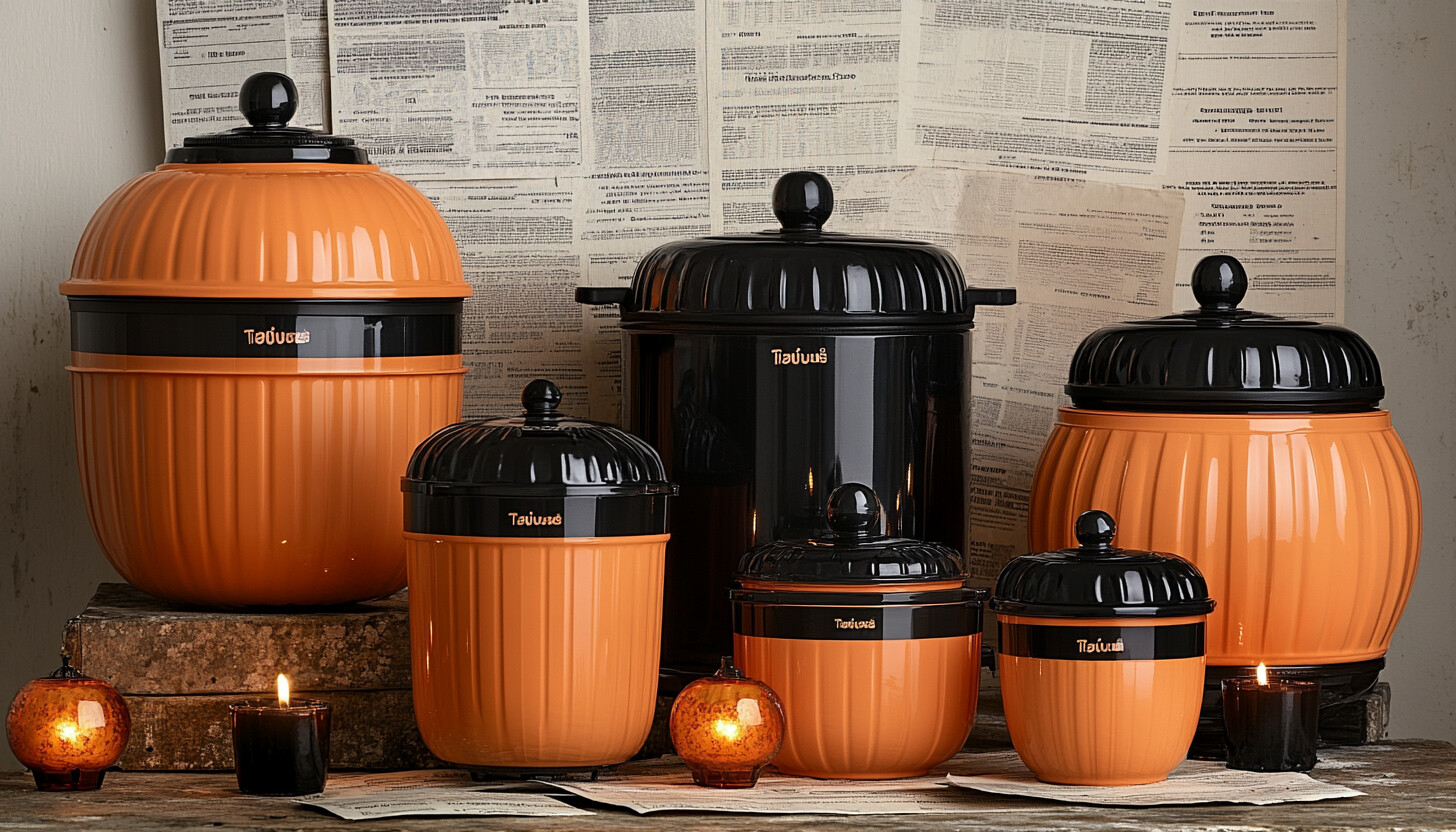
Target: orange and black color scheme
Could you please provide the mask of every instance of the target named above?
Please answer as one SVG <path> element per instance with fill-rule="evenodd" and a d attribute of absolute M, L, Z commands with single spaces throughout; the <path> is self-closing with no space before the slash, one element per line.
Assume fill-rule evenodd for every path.
<path fill-rule="evenodd" d="M 677 489 L 666 478 L 661 459 L 646 442 L 608 425 L 575 419 L 557 411 L 562 392 L 548 380 L 534 380 L 522 392 L 522 415 L 459 423 L 440 430 L 417 448 L 402 481 L 409 581 L 415 715 L 427 746 L 443 760 L 487 774 L 531 776 L 592 769 L 625 761 L 637 752 L 650 732 L 655 707 L 669 498 Z"/>
<path fill-rule="evenodd" d="M 785 741 L 773 764 L 785 774 L 825 778 L 882 779 L 922 775 L 960 750 L 972 729 L 978 695 L 984 590 L 965 586 L 966 570 L 961 552 L 939 544 L 884 536 L 882 508 L 873 490 L 861 483 L 846 483 L 832 491 L 826 508 L 832 534 L 816 539 L 774 542 L 751 550 L 740 560 L 737 588 L 733 590 L 735 661 L 747 674 L 768 684 L 782 699 L 787 719 Z"/>
<path fill-rule="evenodd" d="M 1131 785 L 1161 781 L 1186 757 L 1197 726 L 1204 679 L 1205 622 L 1214 605 L 1200 572 L 1186 560 L 1173 556 L 1114 548 L 1115 524 L 1108 513 L 1088 510 L 1076 522 L 1077 548 L 1016 558 L 1001 571 L 991 604 L 998 617 L 998 665 L 1008 729 L 1017 752 L 1038 779 L 1053 783 L 1104 786 Z"/>
<path fill-rule="evenodd" d="M 287 76 L 261 72 L 243 84 L 239 105 L 251 126 L 193 138 L 167 153 L 166 163 L 124 185 L 100 207 L 84 233 L 62 292 L 70 299 L 76 442 L 88 517 L 104 552 L 124 578 L 150 594 L 192 605 L 247 606 L 339 604 L 391 594 L 406 582 L 396 482 L 414 446 L 435 430 L 460 418 L 462 391 L 460 304 L 469 293 L 450 232 L 429 201 L 407 183 L 378 169 L 351 139 L 285 126 L 296 106 L 296 90 Z"/>

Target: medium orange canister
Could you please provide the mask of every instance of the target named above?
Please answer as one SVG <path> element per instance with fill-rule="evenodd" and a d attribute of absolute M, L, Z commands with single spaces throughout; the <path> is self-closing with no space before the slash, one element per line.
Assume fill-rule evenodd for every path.
<path fill-rule="evenodd" d="M 656 701 L 668 500 L 677 488 L 667 481 L 661 459 L 647 443 L 612 426 L 570 418 L 557 410 L 562 394 L 552 382 L 537 379 L 524 388 L 522 415 L 454 424 L 435 433 L 415 451 L 402 482 L 409 581 L 415 715 L 426 745 L 443 760 L 484 773 L 530 776 L 590 769 L 626 761 L 639 750 L 651 729 Z"/>
<path fill-rule="evenodd" d="M 1217 704 L 1221 679 L 1250 674 L 1261 661 L 1283 676 L 1320 679 L 1326 703 L 1361 693 L 1375 682 L 1416 575 L 1421 538 L 1421 502 L 1414 466 L 1379 402 L 1384 394 L 1377 358 L 1362 337 L 1343 327 L 1271 316 L 1238 308 L 1249 281 L 1237 259 L 1219 255 L 1200 261 L 1191 283 L 1201 308 L 1176 315 L 1107 327 L 1086 337 L 1073 358 L 1067 388 L 1074 406 L 1063 408 L 1036 468 L 1030 502 L 1029 535 L 1033 550 L 1065 546 L 1074 517 L 1088 508 L 1103 508 L 1119 517 L 1122 545 L 1180 553 L 1198 566 L 1221 607 L 1209 618 L 1206 727 L 1211 751 L 1221 747 Z"/>
<path fill-rule="evenodd" d="M 787 716 L 784 742 L 773 764 L 785 774 L 825 778 L 882 779 L 922 775 L 960 750 L 973 727 L 979 686 L 982 605 L 986 590 L 965 587 L 965 564 L 960 552 L 939 544 L 884 536 L 883 511 L 873 490 L 856 482 L 836 487 L 828 501 L 829 536 L 819 539 L 775 542 L 751 549 L 740 561 L 737 586 L 733 591 L 735 660 L 746 674 L 765 683 L 779 695 Z"/>
<path fill-rule="evenodd" d="M 82 236 L 64 292 L 70 301 L 75 432 L 84 497 L 93 530 L 109 560 L 125 579 L 149 594 L 189 604 L 234 606 L 339 604 L 387 595 L 405 586 L 405 565 L 396 482 L 413 448 L 435 430 L 460 418 L 462 381 L 460 300 L 470 294 L 450 232 L 429 201 L 407 183 L 378 169 L 351 139 L 285 126 L 296 105 L 296 90 L 287 76 L 262 72 L 243 83 L 239 106 L 251 126 L 188 139 L 156 169 L 123 185 L 98 210 Z"/>
<path fill-rule="evenodd" d="M 1144 784 L 1163 780 L 1185 758 L 1197 728 L 1204 680 L 1205 621 L 1214 606 L 1204 579 L 1191 563 L 1175 556 L 1113 548 L 1116 527 L 1110 514 L 1089 510 L 1076 521 L 1077 548 L 1014 558 L 1000 573 L 991 605 L 998 618 L 998 666 L 1008 730 L 1018 754 L 1037 778 L 1052 783 L 1103 786 Z"/>

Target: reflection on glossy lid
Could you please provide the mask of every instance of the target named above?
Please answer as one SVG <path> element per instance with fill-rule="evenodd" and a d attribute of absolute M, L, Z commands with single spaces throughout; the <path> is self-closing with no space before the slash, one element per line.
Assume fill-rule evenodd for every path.
<path fill-rule="evenodd" d="M 742 580 L 820 584 L 891 584 L 962 580 L 967 576 L 961 552 L 933 542 L 887 537 L 883 534 L 883 509 L 874 491 L 864 484 L 847 483 L 832 490 L 828 503 L 829 522 L 832 532 L 828 537 L 810 540 L 777 541 L 754 548 L 741 558 L 736 576 Z"/>
<path fill-rule="evenodd" d="M 1052 552 L 1022 555 L 1008 563 L 999 575 L 990 608 L 999 613 L 1054 617 L 1166 617 L 1207 614 L 1215 608 L 1204 578 L 1192 563 L 1174 555 L 1112 547 L 1116 532 L 1114 520 L 1107 512 L 1093 510 L 1082 513 L 1074 524 L 1079 547 Z"/>

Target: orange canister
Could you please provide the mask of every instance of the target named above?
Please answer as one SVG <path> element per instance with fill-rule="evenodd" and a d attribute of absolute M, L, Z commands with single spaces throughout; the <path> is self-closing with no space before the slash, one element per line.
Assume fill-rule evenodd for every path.
<path fill-rule="evenodd" d="M 962 553 L 940 544 L 885 536 L 883 513 L 875 493 L 866 485 L 848 482 L 831 492 L 827 513 L 831 534 L 823 538 L 769 543 L 753 549 L 741 558 L 733 592 L 735 661 L 751 677 L 761 680 L 780 696 L 786 715 L 785 740 L 773 764 L 784 774 L 825 778 L 882 779 L 922 775 L 960 750 L 972 729 L 979 689 L 981 620 L 986 591 L 965 586 L 966 571 Z"/>
<path fill-rule="evenodd" d="M 1112 547 L 1117 530 L 1110 514 L 1090 510 L 1076 520 L 1077 548 L 1017 557 L 999 575 L 991 605 L 998 618 L 998 663 L 1007 727 L 1016 750 L 1035 777 L 1050 783 L 1105 786 L 1142 784 L 1161 781 L 1185 758 L 1198 725 L 1205 670 L 1205 621 L 1215 606 L 1202 575 L 1190 562 L 1175 556 Z"/>
<path fill-rule="evenodd" d="M 100 207 L 83 234 L 63 293 L 70 299 L 75 433 L 83 493 L 92 528 L 106 556 L 125 579 L 151 595 L 189 604 L 230 606 L 339 604 L 387 595 L 405 586 L 405 565 L 396 482 L 415 446 L 434 431 L 460 418 L 463 375 L 460 324 L 462 298 L 469 295 L 455 245 L 440 215 L 419 191 L 368 162 L 367 154 L 347 138 L 286 126 L 296 106 L 296 90 L 287 76 L 262 72 L 243 83 L 239 105 L 251 126 L 192 138 L 167 153 L 165 164 L 123 185 Z"/>
<path fill-rule="evenodd" d="M 1237 259 L 1220 255 L 1201 260 L 1191 279 L 1199 310 L 1104 328 L 1086 337 L 1074 355 L 1066 388 L 1074 406 L 1062 408 L 1036 468 L 1030 501 L 1029 536 L 1033 550 L 1068 545 L 1072 519 L 1088 508 L 1103 508 L 1119 517 L 1122 545 L 1178 553 L 1199 566 L 1220 606 L 1208 622 L 1208 724 L 1216 731 L 1218 686 L 1223 677 L 1249 675 L 1261 661 L 1283 676 L 1320 679 L 1326 702 L 1361 693 L 1375 682 L 1414 581 L 1421 547 L 1421 498 L 1412 462 L 1379 402 L 1385 393 L 1376 354 L 1358 334 L 1339 326 L 1259 314 L 1238 307 L 1249 281 Z"/>
<path fill-rule="evenodd" d="M 574 419 L 557 410 L 562 394 L 552 382 L 538 379 L 525 386 L 522 415 L 454 424 L 435 433 L 414 452 L 402 483 L 409 582 L 415 716 L 426 745 L 443 760 L 484 773 L 526 776 L 592 769 L 625 761 L 639 750 L 651 730 L 656 700 L 668 500 L 677 488 L 668 482 L 661 459 L 646 442 L 609 425 Z"/>

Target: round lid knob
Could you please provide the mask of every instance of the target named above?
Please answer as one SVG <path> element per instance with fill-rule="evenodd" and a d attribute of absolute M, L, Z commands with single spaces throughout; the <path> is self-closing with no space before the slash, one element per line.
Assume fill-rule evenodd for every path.
<path fill-rule="evenodd" d="M 531 382 L 523 389 L 521 401 L 527 414 L 533 416 L 559 415 L 556 411 L 562 399 L 562 394 L 559 388 L 549 380 L 543 379 L 536 379 Z"/>
<path fill-rule="evenodd" d="M 827 178 L 818 173 L 809 171 L 794 171 L 783 175 L 776 183 L 773 194 L 772 208 L 785 231 L 818 231 L 829 218 L 833 209 L 833 190 Z"/>
<path fill-rule="evenodd" d="M 1099 510 L 1090 510 L 1082 513 L 1075 522 L 1074 527 L 1075 536 L 1080 545 L 1079 552 L 1094 553 L 1104 553 L 1111 550 L 1116 533 L 1115 521 L 1109 513 Z"/>
<path fill-rule="evenodd" d="M 1228 255 L 1212 255 L 1202 259 L 1195 267 L 1191 281 L 1192 291 L 1202 310 L 1207 312 L 1232 310 L 1236 308 L 1247 292 L 1248 282 L 1246 271 L 1237 259 Z"/>
<path fill-rule="evenodd" d="M 260 72 L 249 77 L 242 84 L 239 95 L 239 109 L 254 128 L 283 128 L 296 112 L 298 97 L 297 89 L 291 78 L 281 73 L 271 72 Z"/>
<path fill-rule="evenodd" d="M 846 483 L 834 489 L 829 498 L 827 509 L 829 524 L 836 538 L 847 538 L 862 539 L 879 536 L 882 518 L 882 505 L 872 488 L 859 483 Z"/>

